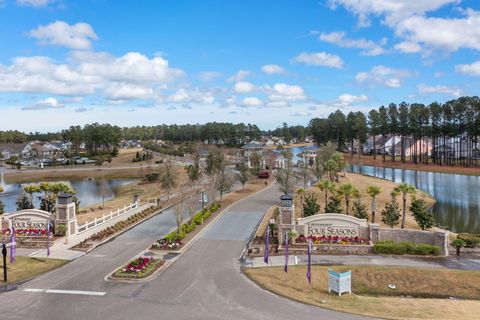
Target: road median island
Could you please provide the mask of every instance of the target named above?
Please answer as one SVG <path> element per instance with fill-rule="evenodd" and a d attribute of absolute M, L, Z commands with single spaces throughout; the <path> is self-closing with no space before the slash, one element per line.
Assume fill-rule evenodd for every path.
<path fill-rule="evenodd" d="M 418 268 L 367 266 L 343 266 L 312 266 L 312 284 L 310 288 L 306 276 L 307 266 L 290 266 L 286 275 L 282 267 L 250 268 L 243 267 L 243 272 L 247 277 L 261 288 L 295 301 L 333 310 L 382 318 L 397 319 L 467 319 L 480 312 L 480 271 L 468 271 L 444 269 L 435 269 L 435 273 L 429 268 Z M 328 293 L 328 269 L 333 269 L 338 272 L 352 270 L 352 294 L 339 296 Z M 390 283 L 394 285 L 395 289 L 389 288 Z"/>

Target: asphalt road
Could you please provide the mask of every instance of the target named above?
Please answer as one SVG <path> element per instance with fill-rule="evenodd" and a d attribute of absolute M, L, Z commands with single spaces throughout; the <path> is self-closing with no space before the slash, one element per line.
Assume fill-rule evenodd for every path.
<path fill-rule="evenodd" d="M 100 247 L 89 254 L 61 268 L 26 283 L 17 290 L 0 294 L 0 319 L 62 319 L 113 319 L 279 319 L 303 319 L 363 319 L 357 316 L 325 310 L 320 308 L 300 304 L 264 291 L 251 282 L 241 273 L 238 258 L 246 242 L 254 227 L 268 208 L 277 202 L 279 194 L 273 187 L 235 205 L 202 235 L 200 239 L 172 265 L 157 278 L 149 282 L 129 284 L 104 281 L 104 276 L 143 249 L 174 226 L 173 215 L 168 212 L 153 218 Z M 35 293 L 22 291 L 26 288 L 93 291 L 106 292 L 105 296 L 76 295 L 57 293 Z"/>

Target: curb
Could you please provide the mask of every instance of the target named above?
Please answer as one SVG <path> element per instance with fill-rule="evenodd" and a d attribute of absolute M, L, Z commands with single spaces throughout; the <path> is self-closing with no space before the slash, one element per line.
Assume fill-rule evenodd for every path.
<path fill-rule="evenodd" d="M 179 254 L 175 257 L 167 261 L 160 267 L 151 275 L 147 277 L 136 280 L 123 280 L 112 279 L 111 276 L 114 272 L 123 266 L 123 264 L 109 273 L 103 279 L 108 282 L 138 283 L 148 282 L 155 279 L 171 266 L 174 262 L 194 244 L 198 239 L 201 236 L 215 223 L 227 212 L 235 205 L 254 196 L 259 193 L 267 190 L 271 188 L 274 184 L 273 182 L 272 184 L 263 189 L 259 190 L 252 194 L 244 198 L 237 200 L 221 210 L 221 212 L 213 219 L 197 234 L 189 241 L 185 245 L 185 246 L 178 250 Z M 129 261 L 138 257 L 142 255 L 149 250 L 151 246 L 142 251 L 138 254 L 129 260 Z M 261 221 L 259 222 L 263 221 L 263 217 Z M 172 229 L 173 231 L 176 227 Z"/>

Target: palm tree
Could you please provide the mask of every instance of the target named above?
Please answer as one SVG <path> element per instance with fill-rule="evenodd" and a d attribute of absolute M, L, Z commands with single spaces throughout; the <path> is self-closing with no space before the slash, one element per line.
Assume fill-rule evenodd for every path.
<path fill-rule="evenodd" d="M 402 230 L 405 226 L 406 216 L 406 208 L 407 196 L 415 193 L 416 190 L 414 186 L 409 185 L 405 183 L 403 183 L 394 189 L 395 194 L 402 194 L 403 206 L 402 221 L 401 226 Z"/>
<path fill-rule="evenodd" d="M 376 196 L 378 196 L 382 191 L 380 187 L 376 186 L 368 186 L 367 190 L 367 194 L 372 198 L 371 206 L 372 214 L 372 223 L 375 223 L 376 207 Z"/>
<path fill-rule="evenodd" d="M 317 185 L 320 190 L 324 192 L 325 198 L 325 212 L 326 210 L 327 204 L 328 202 L 328 198 L 329 192 L 333 192 L 335 190 L 335 186 L 332 181 L 328 180 L 329 179 L 324 179 Z"/>
<path fill-rule="evenodd" d="M 346 205 L 346 213 L 348 216 L 349 212 L 349 206 L 351 198 L 357 195 L 358 195 L 358 190 L 350 183 L 344 183 L 346 184 L 342 184 L 338 189 L 339 193 L 340 194 L 344 197 Z"/>

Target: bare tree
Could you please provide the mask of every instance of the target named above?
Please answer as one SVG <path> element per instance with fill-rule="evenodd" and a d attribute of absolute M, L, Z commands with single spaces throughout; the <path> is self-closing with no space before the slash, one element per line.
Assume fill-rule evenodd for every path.
<path fill-rule="evenodd" d="M 193 195 L 186 199 L 186 204 L 190 219 L 190 223 L 193 223 L 193 220 L 196 213 L 197 207 L 197 197 L 198 195 L 194 190 Z"/>
<path fill-rule="evenodd" d="M 292 156 L 290 150 L 282 152 L 282 154 L 286 162 L 285 168 L 281 168 L 276 171 L 275 178 L 278 185 L 279 183 L 279 191 L 283 192 L 284 194 L 288 194 L 293 193 L 295 185 L 295 174 L 292 168 L 291 163 Z"/>
<path fill-rule="evenodd" d="M 244 190 L 245 185 L 250 179 L 250 174 L 248 166 L 244 163 L 242 162 L 239 167 L 239 171 L 237 174 L 237 179 L 242 185 L 242 190 Z"/>
<path fill-rule="evenodd" d="M 168 199 L 170 199 L 170 195 L 171 191 L 175 188 L 177 184 L 176 177 L 176 171 L 170 161 L 167 161 L 161 170 L 159 178 L 159 181 L 162 188 L 164 188 L 167 192 Z"/>
<path fill-rule="evenodd" d="M 182 200 L 173 206 L 173 213 L 174 213 L 179 235 L 181 232 L 181 228 L 183 223 L 185 208 L 185 200 Z"/>
<path fill-rule="evenodd" d="M 226 172 L 225 168 L 223 168 L 220 172 L 218 176 L 218 178 L 216 182 L 216 190 L 218 190 L 220 194 L 220 203 L 222 202 L 222 198 L 224 193 L 230 191 L 233 185 L 234 181 L 232 175 Z"/>
<path fill-rule="evenodd" d="M 307 189 L 309 180 L 310 180 L 311 174 L 307 164 L 305 163 L 300 166 L 299 165 L 298 171 L 296 176 L 297 180 L 303 183 L 303 188 L 306 189 Z"/>

